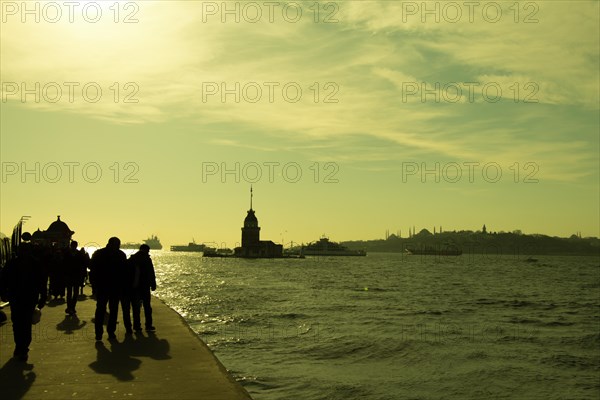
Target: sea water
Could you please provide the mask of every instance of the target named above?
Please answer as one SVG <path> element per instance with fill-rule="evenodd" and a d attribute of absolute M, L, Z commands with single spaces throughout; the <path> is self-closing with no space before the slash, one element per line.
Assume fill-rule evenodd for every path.
<path fill-rule="evenodd" d="M 308 257 L 304 259 L 252 260 L 229 258 L 202 258 L 200 253 L 157 252 L 153 255 L 158 279 L 157 295 L 181 314 L 255 400 L 294 399 L 386 400 L 395 399 L 600 399 L 600 258 L 539 256 L 537 262 L 526 262 L 524 257 L 505 255 L 464 255 L 457 257 L 413 256 L 379 253 L 361 257 Z"/>

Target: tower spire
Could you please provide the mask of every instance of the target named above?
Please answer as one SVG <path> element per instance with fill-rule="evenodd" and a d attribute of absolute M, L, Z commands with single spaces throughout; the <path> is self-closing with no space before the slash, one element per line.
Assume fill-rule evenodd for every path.
<path fill-rule="evenodd" d="M 251 184 L 250 195 L 250 210 L 252 210 L 252 205 L 253 189 Z"/>

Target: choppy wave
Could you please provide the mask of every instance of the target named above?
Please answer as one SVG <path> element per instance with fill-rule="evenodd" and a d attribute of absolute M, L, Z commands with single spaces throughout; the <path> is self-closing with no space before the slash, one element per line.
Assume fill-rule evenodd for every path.
<path fill-rule="evenodd" d="M 474 263 L 445 265 L 443 260 L 405 259 L 392 254 L 374 254 L 360 260 L 352 259 L 259 260 L 251 263 L 233 259 L 204 259 L 183 254 L 163 252 L 155 257 L 160 297 L 184 316 L 190 325 L 257 400 L 313 400 L 332 399 L 355 400 L 426 399 L 598 398 L 600 387 L 597 380 L 600 363 L 600 285 L 596 258 L 550 257 L 543 265 L 531 266 L 501 257 Z"/>
<path fill-rule="evenodd" d="M 556 354 L 549 357 L 545 357 L 540 361 L 544 364 L 548 364 L 556 367 L 563 368 L 572 368 L 584 370 L 591 369 L 596 370 L 600 370 L 600 362 L 598 358 L 579 356 L 563 353 L 565 354 Z"/>

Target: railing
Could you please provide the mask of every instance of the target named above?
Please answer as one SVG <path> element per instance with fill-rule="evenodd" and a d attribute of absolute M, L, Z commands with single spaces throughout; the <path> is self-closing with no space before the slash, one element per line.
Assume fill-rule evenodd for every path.
<path fill-rule="evenodd" d="M 23 216 L 15 226 L 13 230 L 11 238 L 2 238 L 0 241 L 0 269 L 5 265 L 7 261 L 15 257 L 19 246 L 21 243 L 22 226 L 24 221 L 26 221 L 30 216 Z"/>
<path fill-rule="evenodd" d="M 11 248 L 10 239 L 8 238 L 2 238 L 0 241 L 0 269 L 2 268 L 11 257 Z"/>

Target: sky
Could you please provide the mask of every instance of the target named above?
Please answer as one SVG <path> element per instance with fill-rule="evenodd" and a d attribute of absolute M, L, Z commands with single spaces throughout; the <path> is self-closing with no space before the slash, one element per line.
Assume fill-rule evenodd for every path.
<path fill-rule="evenodd" d="M 400 1 L 279 2 L 125 1 L 26 2 L 0 1 L 0 158 L 2 165 L 0 200 L 0 231 L 8 235 L 21 216 L 30 216 L 24 230 L 46 229 L 60 214 L 80 243 L 105 243 L 111 235 L 136 243 L 155 233 L 165 246 L 197 241 L 233 248 L 240 240 L 242 222 L 250 205 L 250 186 L 262 238 L 285 244 L 314 241 L 324 234 L 334 241 L 383 238 L 386 230 L 407 237 L 409 228 L 456 230 L 514 231 L 562 236 L 600 236 L 600 120 L 599 3 L 595 1 L 422 2 Z"/>

